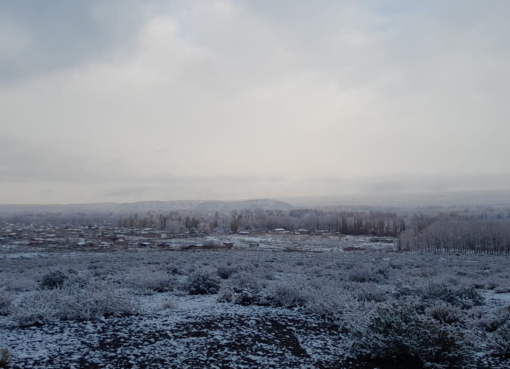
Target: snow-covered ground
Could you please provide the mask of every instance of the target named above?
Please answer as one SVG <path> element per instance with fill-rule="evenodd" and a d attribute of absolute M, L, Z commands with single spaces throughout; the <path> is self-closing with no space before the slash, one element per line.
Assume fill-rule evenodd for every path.
<path fill-rule="evenodd" d="M 22 329 L 2 330 L 0 345 L 9 347 L 17 367 L 32 368 L 71 368 L 88 367 L 133 368 L 241 368 L 245 367 L 290 368 L 305 368 L 330 367 L 338 362 L 343 353 L 336 343 L 340 338 L 337 327 L 316 317 L 304 315 L 297 311 L 281 308 L 270 308 L 217 303 L 215 296 L 175 298 L 162 293 L 157 299 L 163 305 L 163 299 L 171 297 L 176 305 L 174 309 L 161 309 L 138 316 L 107 319 L 89 322 L 59 322 L 41 327 Z"/>
<path fill-rule="evenodd" d="M 0 252 L 0 349 L 7 348 L 12 356 L 12 367 L 21 368 L 320 368 L 377 367 L 380 363 L 357 357 L 351 346 L 356 343 L 356 332 L 368 332 L 371 320 L 380 308 L 412 304 L 426 318 L 449 330 L 462 333 L 462 342 L 474 355 L 476 366 L 482 368 L 509 368 L 510 364 L 493 343 L 502 337 L 499 333 L 510 320 L 510 272 L 507 267 L 508 257 L 502 256 L 395 253 L 388 243 L 377 244 L 366 238 L 265 235 L 255 236 L 238 235 L 230 238 L 236 246 L 230 250 L 174 251 L 170 249 L 140 249 L 110 252 L 50 251 L 41 248 L 5 247 Z M 90 281 L 101 283 L 126 296 L 136 308 L 129 314 L 117 314 L 115 310 L 103 317 L 79 321 L 55 311 L 62 301 L 80 312 L 102 291 L 89 295 L 82 293 Z M 48 274 L 59 270 L 70 281 L 74 281 L 69 290 L 41 290 L 41 283 Z M 197 276 L 206 276 L 220 288 L 203 295 L 190 295 L 190 283 Z M 40 324 L 27 324 L 27 316 L 35 312 L 47 314 Z M 81 305 L 73 307 L 73 287 L 77 289 Z M 37 304 L 47 306 L 45 310 L 29 303 L 35 295 Z M 10 306 L 2 310 L 2 301 L 10 301 Z"/>
<path fill-rule="evenodd" d="M 211 243 L 222 245 L 225 243 L 232 243 L 234 248 L 239 249 L 244 249 L 248 248 L 269 251 L 296 251 L 319 252 L 344 252 L 344 248 L 348 251 L 377 250 L 395 250 L 396 246 L 396 239 L 383 239 L 387 242 L 381 242 L 377 237 L 363 236 L 348 236 L 337 234 L 326 234 L 321 236 L 313 235 L 302 235 L 291 233 L 254 233 L 252 234 L 234 234 L 222 236 L 210 236 L 203 239 L 174 239 L 168 241 L 171 249 L 178 249 L 193 244 L 201 246 Z"/>

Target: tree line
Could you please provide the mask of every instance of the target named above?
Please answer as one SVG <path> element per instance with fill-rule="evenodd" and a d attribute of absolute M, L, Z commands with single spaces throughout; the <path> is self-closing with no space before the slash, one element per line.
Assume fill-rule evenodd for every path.
<path fill-rule="evenodd" d="M 465 253 L 488 254 L 510 254 L 510 221 L 506 220 L 478 220 L 457 218 L 446 219 L 443 217 L 435 217 L 437 218 L 423 220 L 400 234 L 397 247 L 398 251 L 417 251 L 441 253 Z"/>
<path fill-rule="evenodd" d="M 263 232 L 280 228 L 290 231 L 305 230 L 311 232 L 323 231 L 340 233 L 348 235 L 365 235 L 395 237 L 405 228 L 405 223 L 395 213 L 383 212 L 344 211 L 340 212 L 323 211 L 310 209 L 300 209 L 287 212 L 281 211 L 264 210 L 239 212 L 190 214 L 175 211 L 164 215 L 151 213 L 141 216 L 137 214 L 119 216 L 115 225 L 121 228 L 156 228 L 176 233 L 188 231 L 192 229 L 206 233 L 225 232 L 231 232 L 235 233 L 240 231 Z"/>

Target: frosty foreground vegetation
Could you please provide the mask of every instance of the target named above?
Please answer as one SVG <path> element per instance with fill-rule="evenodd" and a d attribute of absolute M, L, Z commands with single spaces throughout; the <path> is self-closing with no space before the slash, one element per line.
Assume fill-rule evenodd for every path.
<path fill-rule="evenodd" d="M 109 363 L 116 367 L 209 367 L 214 361 L 218 367 L 299 367 L 303 364 L 316 368 L 397 366 L 421 368 L 508 367 L 510 340 L 510 274 L 506 269 L 507 257 L 481 255 L 451 256 L 373 251 L 334 253 L 269 252 L 246 250 L 179 252 L 162 250 L 95 254 L 77 253 L 40 253 L 25 257 L 11 253 L 3 256 L 0 272 L 0 348 L 7 349 L 16 367 L 68 367 L 72 364 L 98 366 Z M 239 346 L 249 335 L 251 344 Z M 67 347 L 74 355 L 63 356 Z"/>

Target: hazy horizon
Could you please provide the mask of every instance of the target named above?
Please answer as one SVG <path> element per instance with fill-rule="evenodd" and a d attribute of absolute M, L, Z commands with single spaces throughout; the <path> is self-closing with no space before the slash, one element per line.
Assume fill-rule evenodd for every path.
<path fill-rule="evenodd" d="M 144 206 L 139 209 L 135 207 L 132 211 L 168 211 L 158 206 L 165 204 L 171 205 L 171 209 L 179 209 L 178 203 L 183 203 L 184 209 L 190 206 L 208 203 L 228 204 L 243 203 L 249 207 L 255 206 L 270 209 L 274 206 L 279 207 L 278 203 L 291 205 L 296 208 L 353 207 L 376 208 L 402 208 L 443 207 L 447 208 L 454 207 L 505 207 L 510 206 L 510 190 L 488 190 L 486 191 L 447 191 L 439 192 L 357 193 L 334 195 L 285 196 L 270 198 L 265 197 L 241 198 L 230 198 L 216 199 L 212 198 L 194 199 L 193 198 L 153 200 L 119 201 L 64 203 L 0 203 L 0 211 L 6 212 L 35 211 L 40 207 L 49 211 L 57 211 L 61 208 L 68 208 L 74 211 L 110 212 L 108 205 L 130 206 L 139 204 Z"/>
<path fill-rule="evenodd" d="M 457 191 L 510 190 L 508 105 L 510 52 L 509 25 L 510 3 L 501 0 L 408 2 L 403 0 L 375 1 L 234 0 L 230 1 L 100 0 L 73 2 L 28 0 L 23 2 L 0 1 L 0 204 L 59 204 L 183 200 L 218 200 L 371 194 L 430 193 Z"/>

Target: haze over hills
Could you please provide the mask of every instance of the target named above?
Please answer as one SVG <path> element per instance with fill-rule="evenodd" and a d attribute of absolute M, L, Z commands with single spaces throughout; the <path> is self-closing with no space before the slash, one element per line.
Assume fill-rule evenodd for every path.
<path fill-rule="evenodd" d="M 400 207 L 422 207 L 437 206 L 441 207 L 460 206 L 510 206 L 510 191 L 506 190 L 498 191 L 474 191 L 440 192 L 406 193 L 374 194 L 361 194 L 330 196 L 290 197 L 278 198 L 281 200 L 289 203 L 296 207 L 316 207 L 345 206 Z"/>
<path fill-rule="evenodd" d="M 510 206 L 510 191 L 471 191 L 467 192 L 408 193 L 400 194 L 367 194 L 332 196 L 290 197 L 275 199 L 256 199 L 236 201 L 215 201 L 187 200 L 165 201 L 144 201 L 129 203 L 116 203 L 112 202 L 104 203 L 78 204 L 26 205 L 8 204 L 0 205 L 0 213 L 7 214 L 40 213 L 60 213 L 69 214 L 82 212 L 89 213 L 136 213 L 182 211 L 209 212 L 227 212 L 259 209 L 274 210 L 289 210 L 293 208 L 321 208 L 325 209 L 337 207 L 374 207 L 398 207 L 402 208 L 435 206 L 439 207 L 466 206 Z"/>
<path fill-rule="evenodd" d="M 282 210 L 289 210 L 293 208 L 291 204 L 282 201 L 271 199 L 257 199 L 253 200 L 233 201 L 224 202 L 226 201 L 214 201 L 202 202 L 198 204 L 194 207 L 194 210 L 199 211 L 207 212 L 208 211 L 220 211 L 227 212 L 235 210 L 239 211 L 245 209 L 255 209 L 259 208 L 263 209 Z"/>
<path fill-rule="evenodd" d="M 79 212 L 94 213 L 146 213 L 150 211 L 155 212 L 167 212 L 180 210 L 184 210 L 202 212 L 212 212 L 216 211 L 223 212 L 237 211 L 248 209 L 252 210 L 258 208 L 276 210 L 288 210 L 294 207 L 289 204 L 281 201 L 268 199 L 259 199 L 261 200 L 225 201 L 205 201 L 193 200 L 163 201 L 145 201 L 130 203 L 109 203 L 76 204 L 28 205 L 18 205 L 14 204 L 4 205 L 0 205 L 0 213 L 8 214 L 35 213 L 68 213 L 70 214 Z"/>

